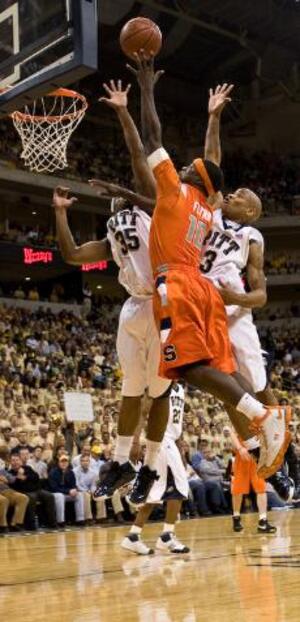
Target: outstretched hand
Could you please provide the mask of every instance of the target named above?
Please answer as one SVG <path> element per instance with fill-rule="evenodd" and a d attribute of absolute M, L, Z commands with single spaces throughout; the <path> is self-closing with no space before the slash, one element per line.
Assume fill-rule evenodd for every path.
<path fill-rule="evenodd" d="M 53 196 L 52 205 L 55 209 L 66 210 L 70 208 L 78 199 L 75 197 L 69 197 L 69 195 L 70 189 L 66 187 L 58 186 L 54 189 Z"/>
<path fill-rule="evenodd" d="M 87 183 L 96 190 L 97 194 L 104 198 L 111 198 L 118 197 L 122 196 L 122 193 L 125 189 L 116 184 L 96 179 L 90 179 Z"/>
<path fill-rule="evenodd" d="M 156 84 L 161 77 L 164 73 L 164 70 L 155 71 L 154 64 L 154 58 L 152 54 L 149 59 L 149 57 L 145 55 L 142 48 L 139 53 L 134 54 L 136 64 L 136 68 L 128 64 L 126 66 L 131 73 L 135 76 L 140 86 L 141 90 L 147 89 L 148 88 L 153 89 Z"/>
<path fill-rule="evenodd" d="M 128 83 L 127 88 L 123 89 L 121 79 L 116 82 L 114 80 L 110 80 L 110 86 L 104 82 L 103 86 L 106 92 L 109 97 L 101 97 L 98 101 L 104 103 L 112 108 L 116 111 L 121 108 L 127 108 L 128 102 L 128 94 L 132 85 Z"/>
<path fill-rule="evenodd" d="M 228 85 L 226 82 L 222 85 L 218 85 L 215 89 L 209 89 L 209 94 L 208 111 L 210 115 L 220 115 L 223 109 L 227 103 L 231 102 L 231 98 L 229 96 L 234 86 L 233 84 Z"/>

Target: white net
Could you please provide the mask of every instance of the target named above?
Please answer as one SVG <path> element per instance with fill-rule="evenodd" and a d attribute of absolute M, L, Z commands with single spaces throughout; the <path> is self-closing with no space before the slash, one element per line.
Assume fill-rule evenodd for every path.
<path fill-rule="evenodd" d="M 73 91 L 66 89 L 59 89 L 52 93 L 34 101 L 30 107 L 26 105 L 23 112 L 16 111 L 11 115 L 14 125 L 20 136 L 22 143 L 22 149 L 21 158 L 29 169 L 36 172 L 53 172 L 68 167 L 67 154 L 67 148 L 70 137 L 85 115 L 87 104 L 85 97 Z"/>

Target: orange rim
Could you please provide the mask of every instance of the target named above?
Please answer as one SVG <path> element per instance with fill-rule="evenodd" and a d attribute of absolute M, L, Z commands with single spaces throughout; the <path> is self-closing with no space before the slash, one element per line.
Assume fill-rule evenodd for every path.
<path fill-rule="evenodd" d="M 21 121 L 25 122 L 29 121 L 35 123 L 35 122 L 39 123 L 47 121 L 49 123 L 54 123 L 59 121 L 76 119 L 84 113 L 88 109 L 88 104 L 85 96 L 75 91 L 64 88 L 59 88 L 47 94 L 42 97 L 63 97 L 76 99 L 82 102 L 82 107 L 78 110 L 74 112 L 60 115 L 43 115 L 33 115 L 19 111 L 15 111 L 9 115 L 16 121 Z"/>

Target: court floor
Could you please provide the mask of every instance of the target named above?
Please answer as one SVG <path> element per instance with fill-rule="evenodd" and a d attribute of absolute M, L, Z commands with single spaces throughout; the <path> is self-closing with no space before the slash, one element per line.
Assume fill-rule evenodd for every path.
<path fill-rule="evenodd" d="M 298 622 L 300 618 L 300 510 L 270 514 L 270 519 L 278 528 L 278 534 L 271 536 L 257 535 L 256 530 L 256 515 L 244 516 L 245 532 L 235 535 L 231 530 L 231 517 L 184 521 L 178 525 L 177 533 L 181 540 L 191 547 L 191 553 L 183 556 L 159 554 L 149 557 L 137 557 L 120 549 L 119 543 L 128 528 L 110 528 L 94 527 L 66 532 L 0 538 L 0 619 L 10 622 L 17 620 L 24 622 L 149 622 L 229 622 Z M 145 531 L 145 540 L 154 544 L 161 524 L 150 524 Z"/>

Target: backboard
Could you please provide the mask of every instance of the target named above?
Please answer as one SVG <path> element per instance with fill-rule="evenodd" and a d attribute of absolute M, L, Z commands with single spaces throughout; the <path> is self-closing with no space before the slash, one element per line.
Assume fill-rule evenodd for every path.
<path fill-rule="evenodd" d="M 38 96 L 54 90 L 60 86 L 67 86 L 97 69 L 98 57 L 97 35 L 98 31 L 97 0 L 0 0 L 0 89 L 9 88 L 0 94 L 0 115 L 12 112 Z"/>

